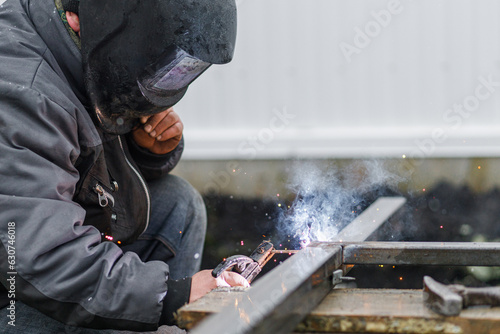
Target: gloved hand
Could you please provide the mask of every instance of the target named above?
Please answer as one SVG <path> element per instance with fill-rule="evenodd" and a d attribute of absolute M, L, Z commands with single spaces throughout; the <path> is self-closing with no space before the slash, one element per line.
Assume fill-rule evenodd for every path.
<path fill-rule="evenodd" d="M 204 270 L 195 274 L 192 278 L 190 297 L 189 301 L 190 303 L 200 298 L 212 290 L 218 287 L 231 287 L 235 286 L 250 287 L 250 285 L 246 279 L 240 275 L 234 272 L 228 271 L 223 272 L 218 278 L 213 278 L 211 270 Z"/>

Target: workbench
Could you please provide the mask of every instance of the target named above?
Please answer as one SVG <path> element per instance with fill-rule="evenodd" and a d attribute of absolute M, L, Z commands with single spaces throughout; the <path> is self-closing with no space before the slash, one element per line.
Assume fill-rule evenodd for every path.
<path fill-rule="evenodd" d="M 458 317 L 446 317 L 438 315 L 424 307 L 422 290 L 378 289 L 355 289 L 335 288 L 325 298 L 296 328 L 295 333 L 401 333 L 416 334 L 429 333 L 500 334 L 500 307 L 492 308 L 480 307 L 464 309 Z M 244 294 L 244 288 L 219 288 L 193 303 L 184 306 L 177 312 L 177 321 L 181 328 L 190 329 L 209 315 L 220 312 L 223 307 L 233 304 L 237 305 L 239 300 Z"/>

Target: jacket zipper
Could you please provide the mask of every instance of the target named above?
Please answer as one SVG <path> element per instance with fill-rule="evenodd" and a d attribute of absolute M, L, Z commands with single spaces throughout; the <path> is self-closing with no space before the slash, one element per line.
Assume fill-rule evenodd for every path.
<path fill-rule="evenodd" d="M 94 190 L 98 195 L 99 205 L 104 208 L 105 207 L 111 202 L 111 207 L 114 207 L 115 203 L 114 197 L 108 192 L 98 183 L 94 186 Z"/>
<path fill-rule="evenodd" d="M 142 176 L 139 172 L 132 164 L 127 157 L 123 146 L 122 141 L 120 136 L 118 136 L 119 144 L 126 161 L 128 165 L 136 175 L 139 179 L 145 193 L 147 202 L 147 208 L 146 225 L 142 233 L 144 233 L 146 230 L 149 224 L 150 216 L 150 211 L 151 203 L 149 191 L 145 181 Z"/>

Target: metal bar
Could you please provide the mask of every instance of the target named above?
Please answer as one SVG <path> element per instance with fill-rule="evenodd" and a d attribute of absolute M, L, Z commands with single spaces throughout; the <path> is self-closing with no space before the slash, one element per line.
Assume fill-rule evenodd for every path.
<path fill-rule="evenodd" d="M 273 254 L 290 254 L 288 255 L 294 254 L 299 252 L 301 250 L 274 250 L 270 252 Z"/>
<path fill-rule="evenodd" d="M 343 260 L 344 264 L 367 265 L 371 264 L 386 265 L 442 265 L 465 266 L 500 266 L 500 243 L 446 242 L 364 242 L 362 243 L 342 243 L 343 247 Z M 338 247 L 340 243 L 329 243 L 334 247 Z"/>
<path fill-rule="evenodd" d="M 352 222 L 347 226 L 336 236 L 335 241 L 358 242 L 364 241 L 370 237 L 381 225 L 406 203 L 406 199 L 402 197 L 383 197 L 378 199 L 368 208 L 364 211 Z M 344 275 L 347 275 L 354 265 L 343 264 L 342 268 Z"/>
<path fill-rule="evenodd" d="M 335 239 L 341 242 L 346 241 L 353 242 L 366 240 L 374 232 L 389 218 L 400 208 L 406 203 L 406 199 L 402 197 L 383 197 L 378 199 L 368 208 L 364 211 L 338 234 Z"/>
<path fill-rule="evenodd" d="M 315 243 L 298 252 L 259 280 L 244 294 L 236 297 L 231 306 L 225 308 L 219 313 L 209 317 L 189 333 L 194 334 L 283 334 L 291 332 L 296 326 L 312 309 L 318 305 L 332 288 L 331 278 L 333 271 L 342 266 L 342 247 L 319 243 Z M 405 198 L 383 198 L 378 200 L 347 226 L 348 232 L 341 231 L 342 240 L 363 241 L 373 233 L 382 223 L 402 206 L 405 202 Z"/>

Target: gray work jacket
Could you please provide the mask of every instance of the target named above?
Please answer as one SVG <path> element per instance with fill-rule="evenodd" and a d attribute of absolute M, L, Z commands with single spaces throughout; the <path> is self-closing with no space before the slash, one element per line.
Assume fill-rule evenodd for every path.
<path fill-rule="evenodd" d="M 136 147 L 127 136 L 114 136 L 103 133 L 95 126 L 84 85 L 80 51 L 69 35 L 52 0 L 7 0 L 0 6 L 0 243 L 0 280 L 11 296 L 62 322 L 84 327 L 147 330 L 155 329 L 162 313 L 163 301 L 168 289 L 169 267 L 162 262 L 143 263 L 135 253 L 122 253 L 120 246 L 134 241 L 147 227 L 150 210 L 149 195 L 144 177 L 158 177 L 170 171 L 180 158 L 183 144 L 166 156 L 156 156 Z M 15 284 L 10 280 L 15 275 Z"/>

